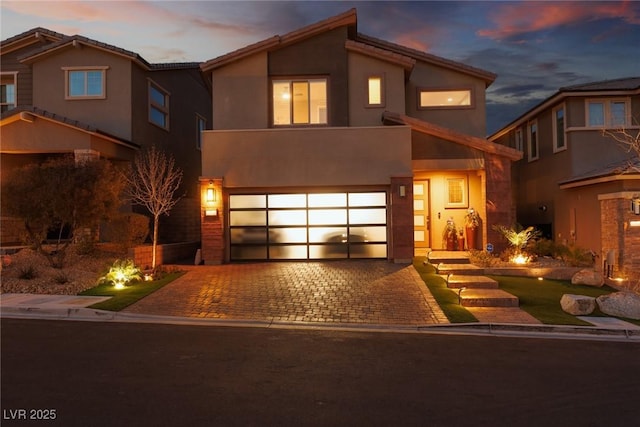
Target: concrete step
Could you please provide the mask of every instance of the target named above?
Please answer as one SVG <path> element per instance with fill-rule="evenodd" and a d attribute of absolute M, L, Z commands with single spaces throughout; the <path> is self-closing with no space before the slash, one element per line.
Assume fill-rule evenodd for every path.
<path fill-rule="evenodd" d="M 436 265 L 441 263 L 452 264 L 469 264 L 469 255 L 467 251 L 433 251 L 428 254 L 427 258 L 430 264 Z"/>
<path fill-rule="evenodd" d="M 496 289 L 499 287 L 498 282 L 488 277 L 482 276 L 453 274 L 451 275 L 445 275 L 441 276 L 447 281 L 447 287 L 456 289 L 466 287 L 464 288 L 483 289 Z"/>
<path fill-rule="evenodd" d="M 452 290 L 458 294 L 459 292 L 460 304 L 465 307 L 519 307 L 519 299 L 515 296 L 499 289 L 466 289 L 461 291 L 459 290 Z"/>
<path fill-rule="evenodd" d="M 484 274 L 484 269 L 480 267 L 476 266 L 472 264 L 457 264 L 441 263 L 436 265 L 437 274 L 446 275 L 450 274 L 461 275 L 472 275 L 479 276 Z"/>

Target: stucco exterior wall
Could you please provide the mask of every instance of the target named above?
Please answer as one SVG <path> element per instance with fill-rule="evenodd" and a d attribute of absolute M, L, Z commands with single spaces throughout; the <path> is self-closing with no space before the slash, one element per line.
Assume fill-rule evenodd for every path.
<path fill-rule="evenodd" d="M 393 111 L 401 114 L 405 114 L 404 69 L 391 63 L 355 53 L 349 53 L 349 126 L 382 126 L 381 117 L 384 111 Z M 383 104 L 379 106 L 368 106 L 368 78 L 373 76 L 381 76 L 383 80 Z"/>
<path fill-rule="evenodd" d="M 411 132 L 408 126 L 389 127 L 292 129 L 252 131 L 206 131 L 203 137 L 202 176 L 224 177 L 224 187 L 271 187 L 349 185 L 389 185 L 389 176 L 411 176 Z"/>
<path fill-rule="evenodd" d="M 268 56 L 267 52 L 262 52 L 215 70 L 212 74 L 213 123 L 210 128 L 217 129 L 261 129 L 268 128 L 270 123 L 269 116 L 271 109 L 269 99 Z"/>
<path fill-rule="evenodd" d="M 415 66 L 406 87 L 406 109 L 407 115 L 464 133 L 474 136 L 485 138 L 486 132 L 485 81 L 447 69 L 418 61 Z M 418 108 L 418 89 L 471 89 L 473 100 L 472 108 L 444 108 L 422 109 Z"/>
<path fill-rule="evenodd" d="M 40 59 L 33 64 L 33 104 L 39 108 L 85 123 L 90 123 L 95 127 L 129 141 L 132 135 L 131 108 L 131 65 L 129 60 L 91 47 L 81 47 L 77 48 L 69 47 L 53 55 Z M 106 95 L 105 99 L 69 100 L 65 99 L 65 72 L 62 67 L 79 67 L 94 66 L 108 66 L 106 73 Z"/>

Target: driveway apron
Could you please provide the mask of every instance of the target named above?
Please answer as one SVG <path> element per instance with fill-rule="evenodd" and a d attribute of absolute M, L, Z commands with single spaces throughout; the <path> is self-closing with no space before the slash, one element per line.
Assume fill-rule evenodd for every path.
<path fill-rule="evenodd" d="M 186 267 L 187 273 L 158 291 L 127 308 L 125 312 L 186 317 L 245 320 L 391 325 L 419 325 L 449 323 L 413 266 L 393 264 L 386 261 L 352 261 L 251 263 L 210 266 Z"/>

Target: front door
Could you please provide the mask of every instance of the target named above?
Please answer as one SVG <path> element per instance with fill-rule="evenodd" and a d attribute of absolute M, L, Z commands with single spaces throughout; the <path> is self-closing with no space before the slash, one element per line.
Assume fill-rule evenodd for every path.
<path fill-rule="evenodd" d="M 414 182 L 414 189 L 413 193 L 414 197 L 414 233 L 415 249 L 425 249 L 430 247 L 430 226 L 429 203 L 429 180 L 418 180 Z"/>

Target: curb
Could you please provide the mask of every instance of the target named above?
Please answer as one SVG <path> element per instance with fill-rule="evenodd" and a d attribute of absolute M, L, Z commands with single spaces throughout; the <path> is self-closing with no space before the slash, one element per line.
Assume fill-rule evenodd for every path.
<path fill-rule="evenodd" d="M 507 324 L 497 323 L 470 323 L 422 325 L 415 326 L 313 322 L 296 322 L 269 320 L 231 319 L 214 319 L 168 316 L 162 316 L 115 312 L 85 308 L 28 308 L 4 307 L 0 313 L 0 318 L 84 321 L 163 324 L 198 326 L 243 327 L 282 329 L 326 330 L 352 332 L 422 333 L 522 337 L 604 340 L 611 340 L 640 342 L 640 329 L 613 328 L 581 326 Z"/>

